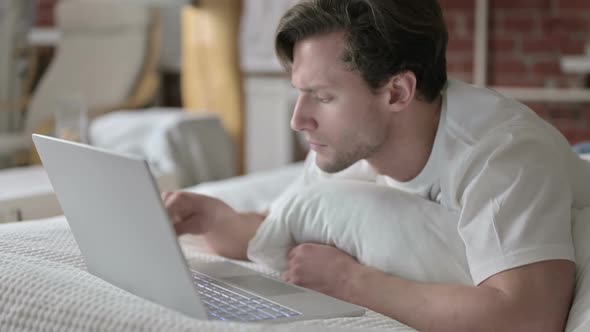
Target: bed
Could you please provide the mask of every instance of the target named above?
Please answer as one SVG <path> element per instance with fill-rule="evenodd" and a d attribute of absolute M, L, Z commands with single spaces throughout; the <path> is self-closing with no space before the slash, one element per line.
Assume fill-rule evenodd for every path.
<path fill-rule="evenodd" d="M 362 330 L 415 331 L 394 320 L 369 310 L 363 317 L 305 321 L 281 325 L 243 324 L 196 320 L 128 293 L 88 273 L 64 216 L 0 225 L 0 331 L 236 331 L 358 331 Z M 203 193 L 221 198 L 236 209 L 242 211 L 264 209 L 276 195 L 296 177 L 301 168 L 301 163 L 280 170 L 203 184 L 186 189 L 189 191 Z M 224 258 L 209 254 L 200 238 L 188 235 L 180 237 L 180 243 L 189 263 L 220 260 Z M 590 331 L 590 319 L 581 319 L 587 316 L 590 298 L 576 298 L 574 306 L 579 314 L 574 322 L 568 325 L 567 331 Z M 236 262 L 252 269 L 275 276 L 272 271 L 248 262 Z M 587 282 L 577 288 L 585 288 L 585 294 L 589 294 Z M 579 270 L 587 271 L 590 267 L 585 266 Z"/>

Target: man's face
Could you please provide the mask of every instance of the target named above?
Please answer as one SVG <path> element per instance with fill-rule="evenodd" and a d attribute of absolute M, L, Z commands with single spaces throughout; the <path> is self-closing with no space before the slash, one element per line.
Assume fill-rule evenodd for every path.
<path fill-rule="evenodd" d="M 344 33 L 331 33 L 309 38 L 296 43 L 294 50 L 294 59 L 291 78 L 292 84 L 300 92 L 291 121 L 292 130 L 304 132 L 311 149 L 316 151 L 316 165 L 324 171 L 331 173 L 341 171 L 359 160 L 368 158 L 377 152 L 387 137 L 389 128 L 385 108 L 389 96 L 385 93 L 373 93 L 358 71 L 350 70 L 341 59 L 344 52 Z"/>

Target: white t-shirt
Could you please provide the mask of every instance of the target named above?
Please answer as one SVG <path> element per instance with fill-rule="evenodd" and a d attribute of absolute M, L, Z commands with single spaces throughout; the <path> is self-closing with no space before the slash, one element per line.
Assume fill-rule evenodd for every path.
<path fill-rule="evenodd" d="M 572 210 L 590 207 L 590 166 L 574 153 L 562 135 L 525 106 L 488 89 L 483 89 L 450 79 L 444 91 L 441 117 L 431 155 L 423 170 L 413 179 L 407 182 L 400 182 L 377 173 L 364 159 L 339 173 L 327 174 L 315 165 L 315 152 L 308 156 L 303 174 L 287 191 L 326 179 L 355 179 L 390 186 L 436 202 L 460 214 L 456 226 L 465 247 L 465 255 L 475 285 L 502 271 L 536 262 L 553 259 L 575 260 L 571 229 Z"/>

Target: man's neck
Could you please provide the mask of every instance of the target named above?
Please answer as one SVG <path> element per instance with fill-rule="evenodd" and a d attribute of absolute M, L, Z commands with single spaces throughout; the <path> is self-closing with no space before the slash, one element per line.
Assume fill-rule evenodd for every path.
<path fill-rule="evenodd" d="M 380 174 L 388 176 L 400 182 L 407 182 L 419 175 L 426 165 L 432 152 L 441 114 L 442 102 L 442 97 L 438 97 L 434 102 L 430 103 L 415 101 L 408 109 L 396 114 L 392 122 L 391 133 L 385 143 L 372 157 L 367 159 L 374 169 Z"/>

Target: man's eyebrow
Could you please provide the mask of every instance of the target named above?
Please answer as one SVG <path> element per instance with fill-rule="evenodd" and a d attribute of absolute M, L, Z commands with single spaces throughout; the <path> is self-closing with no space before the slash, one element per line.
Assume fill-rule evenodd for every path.
<path fill-rule="evenodd" d="M 296 89 L 306 92 L 311 92 L 323 89 L 330 89 L 331 87 L 330 85 L 324 84 L 313 85 L 308 87 L 303 88 L 299 88 L 295 87 L 293 83 L 291 83 L 291 86 Z"/>

